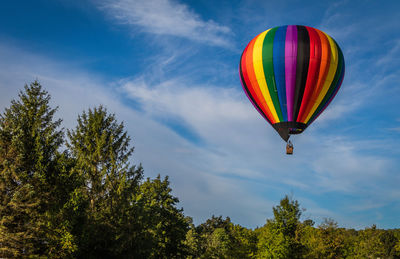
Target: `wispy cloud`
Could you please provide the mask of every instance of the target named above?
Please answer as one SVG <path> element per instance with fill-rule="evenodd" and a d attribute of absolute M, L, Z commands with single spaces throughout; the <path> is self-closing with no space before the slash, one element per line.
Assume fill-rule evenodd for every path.
<path fill-rule="evenodd" d="M 390 41 L 387 47 L 388 51 L 377 60 L 376 63 L 377 66 L 383 66 L 398 67 L 400 60 L 399 55 L 400 57 L 400 38 L 398 38 Z"/>
<path fill-rule="evenodd" d="M 98 7 L 118 22 L 124 24 L 131 26 L 136 30 L 137 26 L 145 32 L 160 35 L 166 35 L 179 37 L 211 45 L 226 47 L 231 46 L 231 42 L 227 39 L 232 36 L 232 32 L 229 27 L 219 24 L 212 20 L 207 21 L 202 19 L 199 14 L 192 10 L 186 5 L 173 0 L 102 0 L 96 3 Z"/>
<path fill-rule="evenodd" d="M 370 188 L 375 184 L 377 180 L 381 178 L 383 173 L 388 171 L 388 165 L 391 163 L 386 159 L 380 156 L 368 155 L 364 153 L 367 148 L 373 149 L 373 144 L 363 143 L 357 142 L 353 140 L 335 137 L 327 140 L 320 148 L 322 155 L 318 155 L 312 163 L 314 169 L 317 174 L 316 177 L 319 186 L 325 189 L 325 191 L 338 191 L 348 193 L 357 193 L 361 191 L 365 188 Z"/>
<path fill-rule="evenodd" d="M 162 82 L 156 85 L 149 85 L 142 77 L 131 81 L 123 82 L 121 87 L 131 97 L 141 102 L 147 112 L 153 116 L 172 117 L 178 117 L 183 121 L 192 126 L 201 135 L 206 136 L 210 136 L 218 126 L 220 126 L 239 121 L 244 123 L 248 123 L 255 119 L 254 112 L 251 106 L 244 102 L 243 94 L 236 89 L 232 88 L 222 88 L 214 86 L 190 86 L 186 85 L 188 80 L 184 78 L 177 78 Z M 229 134 L 229 132 L 224 133 Z"/>
<path fill-rule="evenodd" d="M 400 134 L 400 127 L 396 127 L 394 128 L 390 128 L 388 129 L 392 131 L 399 132 Z"/>

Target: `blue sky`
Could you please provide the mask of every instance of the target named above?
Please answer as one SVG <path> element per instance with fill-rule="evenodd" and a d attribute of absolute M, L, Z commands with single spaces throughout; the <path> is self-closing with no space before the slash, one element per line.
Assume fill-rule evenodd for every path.
<path fill-rule="evenodd" d="M 197 225 L 213 215 L 229 216 L 233 222 L 252 228 L 263 225 L 266 219 L 272 217 L 272 209 L 285 194 L 291 194 L 306 209 L 302 219 L 310 218 L 319 223 L 326 217 L 334 218 L 342 226 L 360 229 L 374 224 L 381 228 L 400 228 L 400 112 L 397 107 L 400 102 L 400 1 L 347 0 L 343 1 L 242 1 L 115 0 L 79 1 L 57 0 L 17 1 L 3 1 L 0 10 L 0 109 L 7 107 L 25 83 L 38 79 L 52 95 L 53 105 L 59 105 L 58 116 L 64 119 L 64 128 L 74 127 L 77 116 L 83 110 L 103 103 L 124 122 L 136 148 L 132 163 L 143 163 L 146 176 L 169 175 L 174 194 L 178 197 L 186 215 L 193 217 Z M 327 110 L 302 134 L 294 138 L 295 154 L 290 157 L 284 154 L 285 145 L 275 131 L 266 123 L 252 106 L 242 90 L 238 74 L 238 64 L 241 52 L 252 38 L 268 28 L 287 24 L 301 24 L 321 29 L 333 37 L 343 49 L 346 65 L 346 75 L 341 89 Z"/>

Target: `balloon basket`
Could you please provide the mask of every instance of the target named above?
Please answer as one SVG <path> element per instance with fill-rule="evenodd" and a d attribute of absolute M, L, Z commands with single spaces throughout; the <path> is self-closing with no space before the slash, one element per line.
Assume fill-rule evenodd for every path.
<path fill-rule="evenodd" d="M 292 155 L 293 153 L 293 146 L 291 142 L 289 141 L 286 146 L 286 154 L 288 155 Z"/>

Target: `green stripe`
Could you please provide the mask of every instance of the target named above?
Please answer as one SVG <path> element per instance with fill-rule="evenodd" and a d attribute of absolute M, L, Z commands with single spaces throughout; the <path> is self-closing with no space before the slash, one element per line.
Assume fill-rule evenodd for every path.
<path fill-rule="evenodd" d="M 274 76 L 273 59 L 273 44 L 276 31 L 278 27 L 275 27 L 269 31 L 266 35 L 263 43 L 262 52 L 263 67 L 267 85 L 272 101 L 278 116 L 280 122 L 282 122 L 283 118 L 279 102 L 278 94 L 275 80 Z"/>
<path fill-rule="evenodd" d="M 329 100 L 329 99 L 334 92 L 343 72 L 344 58 L 343 54 L 340 48 L 336 42 L 334 41 L 338 50 L 338 66 L 333 80 L 327 93 L 318 107 L 314 113 L 311 117 L 308 124 L 313 121 L 315 116 L 322 110 L 325 105 Z"/>

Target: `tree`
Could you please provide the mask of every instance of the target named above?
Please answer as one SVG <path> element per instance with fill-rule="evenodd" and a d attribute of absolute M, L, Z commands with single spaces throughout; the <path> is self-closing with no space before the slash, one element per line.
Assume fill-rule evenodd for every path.
<path fill-rule="evenodd" d="M 277 228 L 281 231 L 283 235 L 291 238 L 295 238 L 297 228 L 300 222 L 299 220 L 301 215 L 301 210 L 299 204 L 297 200 L 293 200 L 286 195 L 280 202 L 280 205 L 273 207 L 274 222 Z"/>
<path fill-rule="evenodd" d="M 246 228 L 239 225 L 232 225 L 231 230 L 232 235 L 234 238 L 234 251 L 233 251 L 237 259 L 238 258 L 255 258 L 255 256 L 257 252 L 257 237 L 256 233 L 252 230 Z"/>
<path fill-rule="evenodd" d="M 200 254 L 200 246 L 201 248 L 200 239 L 200 235 L 197 233 L 196 228 L 193 222 L 192 218 L 188 218 L 189 228 L 189 229 L 186 234 L 186 238 L 185 239 L 184 244 L 187 250 L 186 249 L 187 259 L 199 258 Z"/>
<path fill-rule="evenodd" d="M 66 144 L 77 163 L 72 171 L 79 177 L 81 184 L 74 191 L 70 203 L 80 208 L 79 213 L 83 213 L 83 220 L 74 225 L 75 233 L 80 239 L 80 257 L 94 257 L 115 256 L 119 253 L 123 253 L 121 236 L 125 236 L 123 232 L 125 220 L 130 217 L 126 215 L 131 210 L 129 202 L 130 196 L 138 190 L 140 181 L 143 173 L 141 167 L 130 166 L 129 159 L 133 151 L 129 146 L 130 138 L 124 130 L 124 124 L 117 122 L 114 114 L 110 114 L 101 106 L 82 113 L 78 118 L 78 124 L 75 129 L 67 132 L 70 141 Z"/>
<path fill-rule="evenodd" d="M 204 223 L 199 225 L 196 229 L 195 234 L 190 230 L 190 237 L 191 243 L 198 246 L 192 246 L 196 252 L 193 256 L 195 258 L 253 258 L 256 252 L 257 236 L 253 231 L 232 223 L 229 217 L 223 219 L 222 216 L 217 217 L 213 216 Z M 188 237 L 187 238 L 187 242 L 189 242 Z M 192 240 L 196 237 L 195 241 Z"/>
<path fill-rule="evenodd" d="M 140 223 L 139 227 L 140 231 L 136 235 L 136 252 L 130 255 L 136 258 L 183 258 L 187 253 L 187 248 L 185 244 L 186 233 L 189 231 L 189 220 L 184 217 L 183 210 L 175 207 L 179 200 L 171 194 L 172 190 L 169 185 L 168 176 L 163 179 L 159 175 L 154 179 L 147 178 L 140 186 L 140 192 L 132 196 L 132 202 L 136 209 L 136 218 L 132 220 Z"/>
<path fill-rule="evenodd" d="M 365 230 L 360 230 L 357 241 L 355 247 L 355 258 L 366 258 L 370 257 L 375 258 L 400 258 L 400 254 L 396 250 L 396 244 L 398 241 L 393 232 L 389 230 L 385 230 L 377 229 L 375 224 L 368 228 L 363 229 Z"/>
<path fill-rule="evenodd" d="M 199 238 L 200 247 L 198 257 L 203 258 L 226 258 L 227 254 L 231 241 L 228 233 L 230 225 L 232 224 L 229 217 L 224 218 L 223 220 L 222 216 L 217 217 L 213 216 L 205 222 L 197 226 L 196 230 L 198 234 Z"/>
<path fill-rule="evenodd" d="M 258 236 L 258 241 L 257 248 L 258 246 L 257 258 L 295 258 L 290 256 L 296 252 L 291 249 L 290 239 L 289 239 L 284 236 L 283 232 L 279 230 L 272 220 L 268 220 L 266 224 L 258 230 L 259 235 Z"/>
<path fill-rule="evenodd" d="M 307 247 L 307 251 L 306 258 L 344 258 L 352 254 L 351 247 L 353 245 L 353 241 L 350 232 L 343 230 L 345 229 L 338 228 L 338 224 L 332 219 L 326 218 L 321 225 L 317 229 L 313 228 L 305 227 L 303 232 L 302 243 Z"/>
<path fill-rule="evenodd" d="M 58 161 L 63 155 L 57 152 L 63 142 L 63 132 L 59 128 L 61 120 L 53 120 L 57 108 L 50 108 L 50 96 L 36 80 L 28 86 L 25 84 L 25 91 L 20 91 L 18 100 L 13 100 L 10 105 L 0 117 L 0 209 L 0 240 L 2 257 L 14 257 L 48 255 L 59 257 L 70 255 L 75 249 L 74 241 L 70 234 L 67 226 L 60 225 L 56 214 L 59 208 L 60 199 L 67 194 L 59 190 L 62 174 L 58 167 Z"/>
<path fill-rule="evenodd" d="M 260 258 L 301 258 L 304 252 L 304 248 L 300 241 L 299 233 L 298 229 L 300 225 L 301 210 L 297 200 L 293 200 L 286 195 L 280 202 L 280 205 L 273 207 L 274 219 L 270 220 L 267 220 L 267 224 L 259 230 L 258 252 L 257 257 Z"/>

